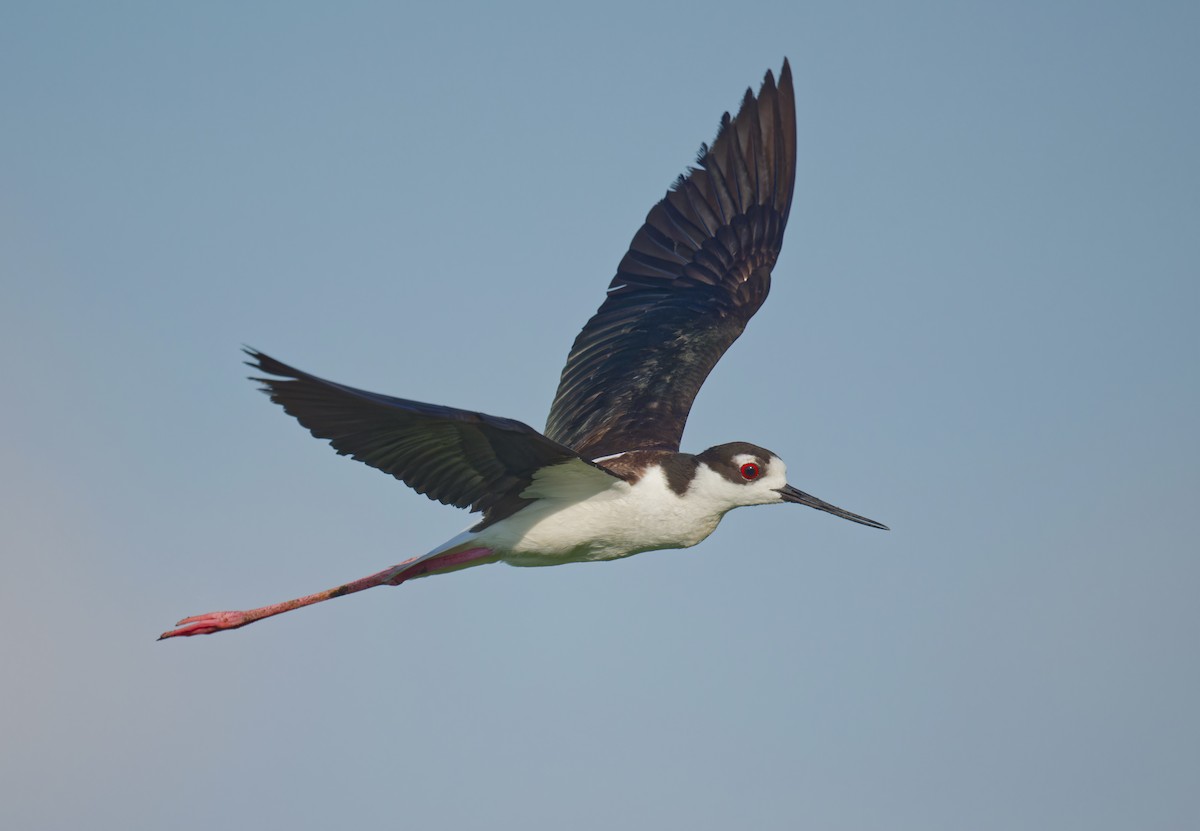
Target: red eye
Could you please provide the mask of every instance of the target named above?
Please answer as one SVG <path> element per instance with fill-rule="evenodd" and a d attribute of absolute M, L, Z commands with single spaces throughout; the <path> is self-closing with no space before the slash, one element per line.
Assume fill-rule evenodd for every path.
<path fill-rule="evenodd" d="M 746 463 L 741 466 L 740 471 L 743 478 L 747 480 L 754 480 L 760 476 L 760 469 L 758 465 L 754 463 Z"/>

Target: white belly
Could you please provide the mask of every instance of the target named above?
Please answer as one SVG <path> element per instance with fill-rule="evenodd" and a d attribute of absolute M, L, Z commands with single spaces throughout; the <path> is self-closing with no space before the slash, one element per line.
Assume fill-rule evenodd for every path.
<path fill-rule="evenodd" d="M 651 471 L 633 485 L 618 481 L 600 492 L 569 498 L 542 497 L 512 516 L 474 535 L 475 543 L 493 549 L 503 561 L 520 566 L 540 566 L 571 562 L 615 559 L 650 550 L 693 546 L 709 536 L 719 523 L 726 507 L 691 498 L 683 499 L 670 490 L 661 471 Z"/>

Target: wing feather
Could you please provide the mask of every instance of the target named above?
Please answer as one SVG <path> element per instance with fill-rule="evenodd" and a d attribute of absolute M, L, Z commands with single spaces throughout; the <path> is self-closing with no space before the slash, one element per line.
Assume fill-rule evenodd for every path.
<path fill-rule="evenodd" d="M 336 451 L 392 475 L 420 493 L 442 503 L 485 512 L 485 524 L 504 517 L 496 515 L 497 505 L 506 516 L 527 502 L 518 497 L 544 468 L 573 461 L 591 466 L 602 476 L 611 474 L 582 460 L 575 451 L 550 439 L 520 421 L 381 395 L 328 381 L 296 369 L 259 352 L 247 348 L 251 366 L 273 377 L 254 378 L 263 384 L 262 390 L 318 438 L 327 439 Z"/>
<path fill-rule="evenodd" d="M 794 93 L 790 67 L 785 60 L 777 86 L 769 71 L 757 96 L 747 90 L 736 118 L 726 113 L 712 146 L 702 145 L 697 162 L 650 211 L 618 267 L 604 303 L 579 334 L 568 358 L 546 426 L 546 436 L 590 458 L 639 449 L 677 450 L 691 405 L 704 380 L 768 295 L 771 269 L 778 257 L 794 187 L 796 146 Z"/>

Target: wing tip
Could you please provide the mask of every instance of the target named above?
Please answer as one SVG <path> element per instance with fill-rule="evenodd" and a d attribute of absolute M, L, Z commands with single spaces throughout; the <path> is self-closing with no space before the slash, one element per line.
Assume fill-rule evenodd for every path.
<path fill-rule="evenodd" d="M 283 378 L 298 379 L 304 377 L 304 373 L 252 347 L 242 344 L 242 352 L 250 357 L 250 360 L 243 361 L 243 364 L 261 372 Z M 247 376 L 252 380 L 267 383 L 277 382 L 279 378 L 271 379 L 266 379 L 253 376 Z"/>
<path fill-rule="evenodd" d="M 726 111 L 721 118 L 716 135 L 712 141 L 701 143 L 694 163 L 675 179 L 669 188 L 669 192 L 679 192 L 697 171 L 709 168 L 715 152 L 723 147 L 733 127 L 776 97 L 782 98 L 785 111 L 794 113 L 794 99 L 793 76 L 789 60 L 785 55 L 778 77 L 778 84 L 773 69 L 767 69 L 757 95 L 751 87 L 747 87 L 736 115 Z M 795 136 L 794 114 L 791 119 L 785 119 L 785 123 L 779 125 L 783 132 Z M 795 146 L 795 141 L 784 136 L 785 143 Z M 791 165 L 794 169 L 794 160 Z"/>

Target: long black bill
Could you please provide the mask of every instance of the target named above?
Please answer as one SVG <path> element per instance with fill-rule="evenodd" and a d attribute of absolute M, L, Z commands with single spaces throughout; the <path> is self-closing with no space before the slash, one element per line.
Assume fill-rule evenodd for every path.
<path fill-rule="evenodd" d="M 838 517 L 875 528 L 885 530 L 890 530 L 887 526 L 859 515 L 847 511 L 801 491 L 789 485 L 777 489 L 784 501 L 805 505 L 831 514 Z"/>

